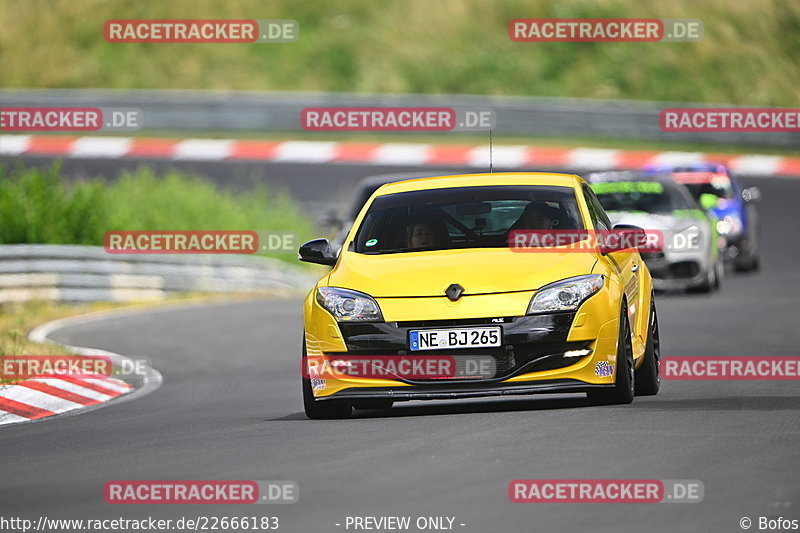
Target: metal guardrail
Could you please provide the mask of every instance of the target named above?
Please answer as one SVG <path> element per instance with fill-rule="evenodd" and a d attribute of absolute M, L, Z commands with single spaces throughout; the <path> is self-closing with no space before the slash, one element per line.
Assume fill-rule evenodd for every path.
<path fill-rule="evenodd" d="M 0 89 L 0 106 L 80 106 L 110 108 L 139 108 L 143 114 L 143 130 L 158 131 L 300 131 L 300 114 L 303 108 L 317 106 L 446 106 L 460 108 L 493 108 L 496 116 L 496 133 L 500 135 L 528 135 L 549 137 L 606 137 L 628 139 L 791 147 L 800 146 L 800 133 L 758 132 L 662 132 L 659 125 L 659 113 L 663 108 L 701 107 L 736 107 L 722 104 L 710 104 L 557 98 L 504 97 L 452 95 L 365 95 L 341 93 L 285 92 L 234 92 L 147 90 L 27 90 Z"/>
<path fill-rule="evenodd" d="M 169 293 L 188 292 L 224 292 L 290 290 L 311 287 L 315 280 L 311 273 L 272 258 L 244 256 L 109 254 L 101 247 L 69 245 L 2 245 L 0 249 L 0 302 L 18 301 L 36 299 L 70 301 L 124 301 L 161 299 Z"/>

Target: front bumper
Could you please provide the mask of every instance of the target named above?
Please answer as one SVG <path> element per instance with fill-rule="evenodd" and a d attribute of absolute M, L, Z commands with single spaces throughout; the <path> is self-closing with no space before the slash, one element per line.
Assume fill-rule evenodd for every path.
<path fill-rule="evenodd" d="M 614 376 L 603 370 L 615 364 L 618 319 L 614 318 L 597 327 L 597 318 L 587 319 L 587 312 L 574 312 L 515 317 L 491 317 L 476 319 L 433 320 L 406 322 L 336 324 L 341 336 L 343 351 L 330 350 L 315 356 L 330 360 L 342 355 L 378 357 L 445 355 L 458 359 L 477 356 L 494 358 L 495 375 L 478 378 L 428 379 L 377 379 L 341 375 L 313 381 L 315 399 L 389 399 L 397 401 L 419 399 L 440 399 L 557 392 L 582 392 L 595 387 L 613 386 Z M 501 347 L 413 351 L 408 350 L 408 334 L 413 330 L 471 327 L 498 326 L 503 330 Z M 590 354 L 580 357 L 564 357 L 565 351 L 590 350 Z M 571 335 L 577 323 L 580 335 Z M 584 323 L 592 331 L 580 331 Z"/>
<path fill-rule="evenodd" d="M 479 355 L 491 357 L 495 361 L 496 374 L 489 379 L 497 381 L 522 373 L 560 368 L 573 364 L 574 360 L 563 358 L 565 351 L 587 349 L 590 343 L 583 341 L 566 341 L 576 313 L 555 313 L 535 316 L 456 320 L 439 320 L 385 323 L 339 324 L 349 355 L 367 354 L 371 356 L 401 356 L 406 355 L 423 356 L 427 355 L 436 356 L 444 353 L 455 358 Z M 409 351 L 407 339 L 411 330 L 440 329 L 454 327 L 468 327 L 496 326 L 502 329 L 502 346 L 494 348 L 465 348 L 461 349 Z M 420 381 L 404 380 L 408 383 L 424 383 Z"/>
<path fill-rule="evenodd" d="M 438 400 L 489 397 L 496 396 L 537 394 L 546 393 L 578 393 L 605 388 L 614 387 L 613 383 L 605 384 L 590 384 L 574 379 L 555 379 L 551 380 L 496 384 L 491 385 L 472 383 L 459 383 L 439 384 L 422 387 L 366 387 L 343 389 L 329 396 L 316 399 L 357 400 L 376 399 L 398 401 L 425 400 Z"/>
<path fill-rule="evenodd" d="M 654 288 L 660 290 L 682 290 L 703 283 L 707 278 L 710 269 L 714 267 L 714 262 L 708 254 L 700 252 L 669 252 L 649 253 L 642 254 L 642 257 L 650 272 Z"/>

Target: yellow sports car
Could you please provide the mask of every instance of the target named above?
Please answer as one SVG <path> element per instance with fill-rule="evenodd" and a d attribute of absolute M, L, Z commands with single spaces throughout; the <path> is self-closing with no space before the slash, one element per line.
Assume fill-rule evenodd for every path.
<path fill-rule="evenodd" d="M 391 183 L 378 188 L 359 213 L 337 258 L 326 239 L 311 240 L 299 249 L 300 260 L 334 267 L 315 286 L 304 302 L 302 382 L 305 411 L 309 419 L 350 417 L 353 409 L 384 409 L 397 401 L 462 398 L 517 394 L 583 392 L 596 403 L 630 403 L 635 395 L 656 395 L 660 384 L 659 332 L 651 278 L 636 246 L 585 245 L 601 232 L 641 236 L 645 231 L 633 226 L 613 227 L 590 186 L 576 175 L 541 173 L 496 173 L 425 178 Z"/>

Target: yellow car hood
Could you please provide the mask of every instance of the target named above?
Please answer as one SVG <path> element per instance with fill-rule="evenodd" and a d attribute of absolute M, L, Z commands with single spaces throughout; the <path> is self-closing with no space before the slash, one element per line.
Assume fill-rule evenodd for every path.
<path fill-rule="evenodd" d="M 441 296 L 450 284 L 456 283 L 462 286 L 466 295 L 535 290 L 542 286 L 562 279 L 590 273 L 596 261 L 593 253 L 569 252 L 564 253 L 548 252 L 514 252 L 506 248 L 451 250 L 372 255 L 343 251 L 341 259 L 326 281 L 328 286 L 347 288 L 365 293 L 377 298 L 392 297 Z"/>

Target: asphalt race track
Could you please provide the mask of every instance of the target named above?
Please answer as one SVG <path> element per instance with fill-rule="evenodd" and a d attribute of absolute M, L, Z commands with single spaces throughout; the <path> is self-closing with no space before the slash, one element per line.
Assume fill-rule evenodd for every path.
<path fill-rule="evenodd" d="M 740 531 L 739 520 L 746 515 L 757 523 L 758 516 L 800 518 L 800 399 L 797 381 L 666 381 L 657 397 L 640 398 L 628 406 L 590 407 L 581 396 L 544 396 L 437 403 L 406 403 L 387 411 L 359 412 L 353 420 L 309 421 L 303 416 L 299 382 L 301 308 L 299 300 L 265 300 L 137 314 L 63 329 L 53 336 L 56 340 L 149 358 L 165 377 L 162 387 L 148 396 L 81 415 L 0 428 L 0 507 L 22 517 L 80 518 L 274 515 L 280 517 L 280 531 L 303 533 L 343 530 L 347 515 L 454 516 L 456 532 L 664 531 Z M 726 276 L 721 293 L 711 296 L 662 295 L 658 300 L 663 356 L 734 355 L 786 356 L 799 354 L 800 250 L 798 237 L 800 178 L 743 180 L 762 189 L 762 270 L 755 274 Z M 112 480 L 163 479 L 297 480 L 300 502 L 290 505 L 254 506 L 108 505 L 102 498 L 103 483 Z M 705 501 L 689 504 L 511 504 L 507 494 L 509 482 L 520 478 L 698 479 L 705 485 Z M 407 169 L 330 165 L 261 165 L 263 174 L 288 185 L 303 202 L 320 202 L 362 176 Z M 219 180 L 225 173 L 215 166 L 202 169 Z M 113 162 L 95 162 L 97 175 Z"/>

